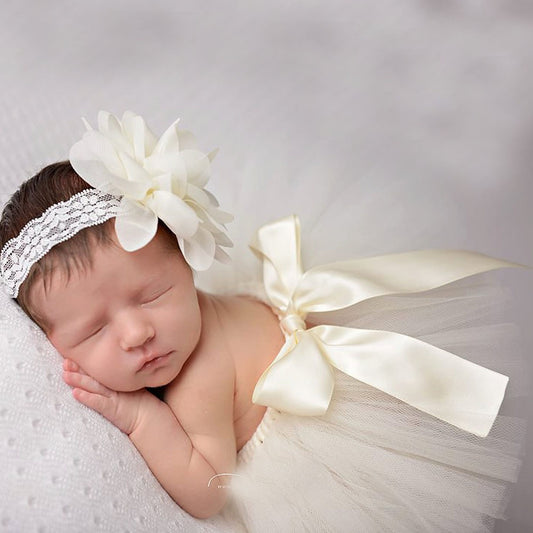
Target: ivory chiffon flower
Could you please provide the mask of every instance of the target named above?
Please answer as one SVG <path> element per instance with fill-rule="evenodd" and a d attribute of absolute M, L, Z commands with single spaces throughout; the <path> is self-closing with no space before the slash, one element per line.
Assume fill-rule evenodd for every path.
<path fill-rule="evenodd" d="M 105 110 L 98 113 L 98 132 L 84 120 L 87 130 L 80 141 L 73 145 L 70 151 L 69 158 L 74 169 L 87 183 L 100 190 L 121 197 L 120 211 L 116 218 L 115 229 L 120 244 L 126 251 L 135 251 L 146 245 L 155 235 L 159 218 L 174 232 L 185 259 L 192 268 L 198 271 L 206 270 L 212 265 L 214 258 L 225 263 L 229 258 L 221 247 L 231 247 L 232 243 L 225 233 L 225 224 L 233 220 L 232 215 L 220 210 L 216 198 L 204 188 L 210 178 L 211 162 L 216 154 L 216 150 L 206 154 L 198 150 L 193 133 L 177 129 L 179 119 L 170 126 L 159 139 L 150 130 L 142 117 L 130 111 L 124 113 L 121 120 Z"/>

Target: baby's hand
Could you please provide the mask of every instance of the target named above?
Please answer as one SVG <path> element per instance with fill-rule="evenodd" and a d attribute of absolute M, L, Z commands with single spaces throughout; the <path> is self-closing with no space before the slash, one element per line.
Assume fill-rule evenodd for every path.
<path fill-rule="evenodd" d="M 66 358 L 63 362 L 63 378 L 66 383 L 73 387 L 73 395 L 78 401 L 101 414 L 122 431 L 128 435 L 133 432 L 139 420 L 143 401 L 149 393 L 146 389 L 130 392 L 117 392 L 106 387 L 84 372 L 78 364 Z"/>

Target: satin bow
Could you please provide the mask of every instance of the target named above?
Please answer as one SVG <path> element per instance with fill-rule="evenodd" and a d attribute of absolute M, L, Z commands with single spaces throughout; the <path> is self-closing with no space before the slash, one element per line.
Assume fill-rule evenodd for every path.
<path fill-rule="evenodd" d="M 306 330 L 305 319 L 308 313 L 338 310 L 377 296 L 426 291 L 475 274 L 499 268 L 523 266 L 472 252 L 449 250 L 426 250 L 385 255 L 323 265 L 303 272 L 300 257 L 300 228 L 298 216 L 291 216 L 261 227 L 250 247 L 263 261 L 264 284 L 270 302 L 278 314 L 286 339 L 284 346 L 257 382 L 252 399 L 254 403 L 299 415 L 321 415 L 327 411 L 334 388 L 333 366 L 355 378 L 457 427 L 482 437 L 488 434 L 501 405 L 509 378 L 410 336 L 387 331 L 360 329 L 321 324 Z"/>

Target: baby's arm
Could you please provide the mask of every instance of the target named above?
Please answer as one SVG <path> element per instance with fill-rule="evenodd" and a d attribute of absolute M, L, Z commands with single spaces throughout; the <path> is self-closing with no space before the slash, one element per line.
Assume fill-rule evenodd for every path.
<path fill-rule="evenodd" d="M 129 436 L 161 484 L 173 499 L 190 514 L 199 518 L 206 518 L 218 512 L 225 504 L 227 492 L 220 487 L 220 479 L 212 478 L 218 474 L 233 473 L 236 460 L 236 445 L 233 427 L 233 383 L 227 385 L 227 381 L 219 380 L 219 391 L 210 388 L 209 395 L 218 395 L 218 402 L 213 402 L 204 397 L 197 404 L 203 406 L 201 410 L 193 406 L 196 423 L 185 428 L 174 413 L 180 413 L 179 406 L 173 411 L 169 406 L 145 390 L 124 393 L 110 390 L 86 374 L 72 361 L 65 361 L 64 381 L 75 388 L 73 392 L 76 399 L 104 416 Z M 187 429 L 193 429 L 197 427 L 206 428 L 200 433 L 188 433 Z"/>

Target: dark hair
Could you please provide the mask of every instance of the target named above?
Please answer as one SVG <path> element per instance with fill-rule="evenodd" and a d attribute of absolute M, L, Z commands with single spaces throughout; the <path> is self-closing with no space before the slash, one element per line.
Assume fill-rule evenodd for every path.
<path fill-rule="evenodd" d="M 54 204 L 67 200 L 75 194 L 92 187 L 75 172 L 69 161 L 62 161 L 47 166 L 21 185 L 4 208 L 0 224 L 0 250 L 11 239 L 17 236 L 21 230 L 29 221 L 42 215 L 44 211 Z M 83 229 L 68 240 L 56 245 L 43 257 L 33 265 L 21 286 L 16 300 L 20 306 L 41 328 L 46 329 L 43 319 L 31 305 L 29 294 L 31 288 L 37 280 L 41 280 L 46 288 L 50 281 L 52 272 L 59 266 L 69 280 L 72 270 L 86 270 L 92 266 L 92 250 L 95 245 L 111 246 L 115 244 L 113 237 L 114 217 L 103 223 Z M 174 234 L 170 247 L 174 250 L 178 250 Z M 170 234 L 170 230 L 161 222 L 159 225 Z"/>

